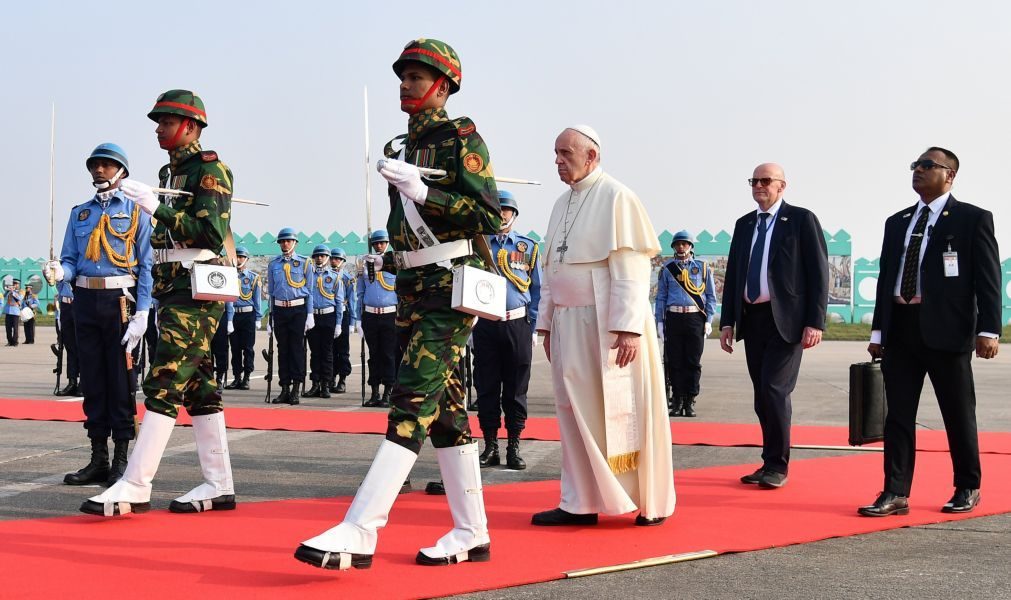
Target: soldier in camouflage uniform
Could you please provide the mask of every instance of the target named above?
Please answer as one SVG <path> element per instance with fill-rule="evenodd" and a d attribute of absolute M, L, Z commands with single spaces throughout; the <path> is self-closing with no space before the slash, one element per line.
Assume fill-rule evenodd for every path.
<path fill-rule="evenodd" d="M 192 299 L 189 268 L 194 261 L 221 264 L 219 256 L 226 240 L 231 244 L 230 209 L 233 184 L 232 173 L 213 151 L 202 151 L 199 138 L 207 123 L 203 102 L 191 91 L 172 90 L 160 95 L 148 117 L 158 123 L 156 130 L 160 146 L 169 152 L 170 163 L 159 171 L 160 186 L 187 191 L 191 196 L 169 196 L 160 201 L 150 186 L 127 179 L 120 184 L 125 194 L 153 217 L 155 225 L 151 240 L 155 253 L 153 296 L 158 300 L 159 343 L 143 385 L 147 411 L 123 478 L 107 491 L 84 502 L 81 512 L 109 516 L 148 511 L 150 507 L 151 484 L 172 431 L 181 404 L 191 416 L 204 483 L 171 502 L 171 512 L 189 513 L 236 508 L 221 396 L 215 382 L 210 351 L 210 339 L 224 313 L 224 302 Z"/>
<path fill-rule="evenodd" d="M 398 335 L 406 347 L 391 401 L 388 432 L 342 523 L 303 544 L 296 550 L 295 558 L 318 567 L 334 569 L 370 567 L 377 540 L 377 529 L 385 524 L 391 507 L 427 436 L 431 437 L 436 451 L 455 527 L 430 548 L 423 548 L 416 557 L 418 564 L 437 565 L 490 560 L 490 545 L 481 487 L 477 444 L 471 437 L 460 370 L 460 359 L 476 317 L 451 309 L 452 275 L 447 266 L 468 265 L 485 269 L 484 261 L 471 250 L 471 239 L 497 232 L 502 221 L 488 150 L 470 118 L 449 119 L 444 107 L 449 95 L 459 90 L 461 78 L 460 62 L 452 47 L 435 39 L 420 39 L 409 42 L 392 68 L 400 79 L 401 109 L 409 114 L 409 132 L 387 145 L 386 156 L 400 158 L 381 162 L 380 172 L 390 183 L 390 215 L 387 223 L 400 270 L 378 254 L 367 258 L 378 269 L 396 271 Z M 428 237 L 426 253 L 408 220 L 419 214 L 438 244 Z M 417 166 L 445 169 L 447 176 L 423 183 Z M 392 143 L 405 143 L 402 153 L 393 150 Z M 439 257 L 431 262 L 432 251 Z"/>

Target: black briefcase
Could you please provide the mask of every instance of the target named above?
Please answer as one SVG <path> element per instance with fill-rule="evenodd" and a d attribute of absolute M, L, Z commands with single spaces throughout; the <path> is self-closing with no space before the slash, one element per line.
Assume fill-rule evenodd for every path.
<path fill-rule="evenodd" d="M 884 424 L 887 411 L 887 406 L 880 361 L 855 363 L 850 366 L 849 381 L 849 444 L 855 446 L 884 440 Z"/>

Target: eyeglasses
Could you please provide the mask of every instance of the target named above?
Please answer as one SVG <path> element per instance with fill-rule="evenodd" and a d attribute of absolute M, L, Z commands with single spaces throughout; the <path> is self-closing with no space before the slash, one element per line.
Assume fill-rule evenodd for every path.
<path fill-rule="evenodd" d="M 754 187 L 759 184 L 763 187 L 767 187 L 774 181 L 786 182 L 784 180 L 775 178 L 767 177 L 763 177 L 761 178 L 751 178 L 747 179 L 749 186 Z"/>
<path fill-rule="evenodd" d="M 929 158 L 915 161 L 910 164 L 910 170 L 915 171 L 919 167 L 926 171 L 932 170 L 938 168 L 950 170 L 954 170 L 953 168 L 937 163 Z"/>

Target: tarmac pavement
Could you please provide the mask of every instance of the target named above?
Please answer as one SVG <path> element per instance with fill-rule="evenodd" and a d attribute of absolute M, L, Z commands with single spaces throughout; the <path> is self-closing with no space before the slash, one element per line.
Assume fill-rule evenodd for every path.
<path fill-rule="evenodd" d="M 646 598 L 912 598 L 923 600 L 963 597 L 1011 599 L 1011 515 L 1007 514 L 936 525 L 908 528 L 645 569 L 471 594 L 460 598 L 591 598 L 636 596 Z M 230 430 L 230 449 L 240 502 L 353 494 L 368 468 L 382 436 L 370 435 Z M 84 466 L 90 449 L 81 424 L 0 420 L 0 520 L 76 515 L 81 500 L 98 492 L 98 487 L 75 488 L 61 484 L 63 475 Z M 826 342 L 806 353 L 793 399 L 795 424 L 846 426 L 848 404 L 848 365 L 867 359 L 864 342 Z M 732 356 L 721 352 L 717 340 L 708 340 L 703 358 L 703 390 L 696 408 L 702 421 L 751 423 L 755 421 L 742 344 Z M 51 327 L 39 327 L 36 346 L 0 347 L 0 397 L 52 399 L 54 359 L 48 346 L 56 337 Z M 1001 356 L 991 361 L 974 360 L 980 430 L 1011 431 L 1011 410 L 1006 399 L 1011 380 L 1011 347 L 1003 344 Z M 154 506 L 163 506 L 195 485 L 200 476 L 190 428 L 175 429 L 155 482 Z M 484 469 L 485 484 L 558 479 L 561 453 L 557 442 L 527 441 L 522 444 L 527 470 Z M 759 448 L 673 447 L 675 468 L 741 464 L 743 473 L 752 471 L 759 459 Z M 348 392 L 328 399 L 304 399 L 299 407 L 269 405 L 276 410 L 378 411 L 361 407 L 361 373 L 358 337 L 352 337 L 354 371 L 348 382 Z M 549 368 L 541 350 L 537 348 L 529 394 L 530 416 L 550 416 L 554 413 Z M 225 391 L 226 406 L 264 407 L 263 361 L 258 357 L 251 391 Z M 411 476 L 416 489 L 439 477 L 434 452 L 425 448 Z M 925 387 L 918 420 L 923 429 L 944 429 L 929 385 Z M 793 461 L 847 453 L 843 451 L 794 450 Z M 1008 477 L 1009 473 L 984 473 L 984 503 L 987 477 Z M 266 347 L 266 333 L 258 332 L 257 350 Z M 880 490 L 867 489 L 868 504 Z M 509 566 L 522 571 L 522 562 Z"/>

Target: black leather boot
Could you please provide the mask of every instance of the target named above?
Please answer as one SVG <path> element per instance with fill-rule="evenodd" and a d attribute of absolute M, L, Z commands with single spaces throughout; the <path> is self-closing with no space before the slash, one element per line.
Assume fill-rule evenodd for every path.
<path fill-rule="evenodd" d="M 273 404 L 289 403 L 291 392 L 290 385 L 286 384 L 282 384 L 280 394 L 270 401 Z"/>
<path fill-rule="evenodd" d="M 319 397 L 320 390 L 320 386 L 318 382 L 313 379 L 312 385 L 308 391 L 304 393 L 304 397 L 310 398 L 311 397 Z"/>
<path fill-rule="evenodd" d="M 329 383 L 325 381 L 320 385 L 320 388 L 317 397 L 322 398 L 330 398 L 331 396 L 329 388 Z"/>
<path fill-rule="evenodd" d="M 369 407 L 374 407 L 379 406 L 380 398 L 379 385 L 371 386 L 371 395 L 369 399 L 365 402 L 364 406 Z"/>
<path fill-rule="evenodd" d="M 242 390 L 250 390 L 249 382 L 250 372 L 244 372 L 240 382 L 238 384 L 237 389 Z"/>
<path fill-rule="evenodd" d="M 379 406 L 385 408 L 390 406 L 390 400 L 392 392 L 392 386 L 386 384 L 383 389 L 382 397 L 380 401 Z"/>
<path fill-rule="evenodd" d="M 681 416 L 682 409 L 683 405 L 683 398 L 678 395 L 674 395 L 671 399 L 669 413 L 669 415 L 674 417 Z"/>
<path fill-rule="evenodd" d="M 124 475 L 128 460 L 128 452 L 129 440 L 114 440 L 114 449 L 111 467 L 109 473 L 106 483 L 107 486 L 112 486 Z"/>
<path fill-rule="evenodd" d="M 346 385 L 345 376 L 340 376 L 336 384 L 333 388 L 334 393 L 342 394 L 346 392 Z"/>
<path fill-rule="evenodd" d="M 239 375 L 235 375 L 233 379 L 229 384 L 224 387 L 224 389 L 229 390 L 235 390 L 240 389 L 243 382 L 243 378 Z"/>
<path fill-rule="evenodd" d="M 683 409 L 683 416 L 688 417 L 696 417 L 696 413 L 694 409 L 695 403 L 695 396 L 688 396 L 684 398 Z"/>
<path fill-rule="evenodd" d="M 224 383 L 225 373 L 221 372 L 216 374 L 216 382 L 218 389 L 226 389 Z"/>
<path fill-rule="evenodd" d="M 523 470 L 526 468 L 526 464 L 519 454 L 519 443 L 520 439 L 518 434 L 510 434 L 508 439 L 507 452 L 507 468 L 514 470 Z"/>
<path fill-rule="evenodd" d="M 481 467 L 488 467 L 500 465 L 500 458 L 498 442 L 496 434 L 484 435 L 485 444 L 485 448 L 479 457 L 479 462 Z"/>
<path fill-rule="evenodd" d="M 79 384 L 77 378 L 69 378 L 66 386 L 55 395 L 62 396 L 79 396 Z"/>
<path fill-rule="evenodd" d="M 109 476 L 110 468 L 109 461 L 108 438 L 90 438 L 91 446 L 91 459 L 89 464 L 74 473 L 67 474 L 64 479 L 64 483 L 68 485 L 84 485 L 96 483 L 104 484 Z"/>
<path fill-rule="evenodd" d="M 299 399 L 300 397 L 301 383 L 297 382 L 292 385 L 291 392 L 288 399 L 287 403 L 291 405 L 297 405 L 300 403 Z"/>

